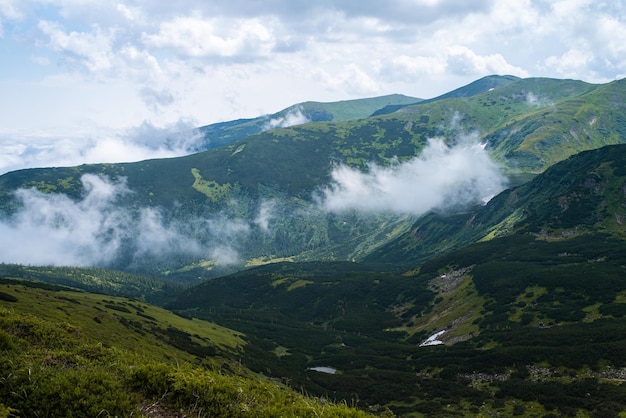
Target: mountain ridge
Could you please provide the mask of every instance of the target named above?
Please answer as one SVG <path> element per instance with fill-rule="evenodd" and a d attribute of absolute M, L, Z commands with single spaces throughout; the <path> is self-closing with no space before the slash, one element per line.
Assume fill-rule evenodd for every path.
<path fill-rule="evenodd" d="M 514 80 L 499 78 L 507 82 L 496 89 L 461 98 L 449 98 L 408 106 L 392 114 L 347 121 L 314 123 L 266 131 L 211 150 L 173 159 L 149 160 L 136 163 L 88 165 L 76 167 L 17 171 L 0 176 L 1 211 L 9 215 L 19 210 L 20 205 L 12 193 L 18 189 L 35 188 L 43 193 L 64 194 L 77 201 L 86 196 L 83 174 L 95 175 L 117 185 L 121 180 L 130 192 L 119 196 L 116 203 L 119 207 L 138 208 L 143 213 L 156 210 L 165 226 L 184 223 L 185 234 L 196 234 L 194 225 L 200 225 L 207 218 L 219 217 L 212 225 L 227 221 L 233 226 L 242 225 L 238 237 L 199 236 L 199 245 L 218 239 L 221 247 L 215 250 L 237 252 L 246 261 L 258 259 L 360 259 L 410 228 L 414 221 L 410 215 L 385 214 L 373 216 L 350 213 L 328 213 L 316 203 L 314 197 L 333 185 L 336 167 L 347 167 L 367 173 L 372 164 L 388 167 L 415 161 L 433 138 L 442 138 L 449 149 L 464 141 L 483 142 L 491 157 L 503 166 L 504 173 L 516 184 L 526 181 L 553 164 L 581 151 L 624 141 L 626 122 L 618 110 L 626 101 L 626 90 L 623 82 L 594 85 L 578 81 L 538 78 Z M 186 257 L 180 252 L 176 261 L 154 260 L 152 274 L 179 271 L 186 266 L 206 264 L 213 267 L 184 271 L 195 276 L 222 274 L 215 257 Z M 127 259 L 119 258 L 112 267 L 127 268 L 140 262 L 133 256 Z M 261 230 L 260 216 L 269 214 L 274 223 L 269 230 Z M 227 247 L 233 240 L 238 248 Z"/>
<path fill-rule="evenodd" d="M 348 121 L 367 117 L 375 113 L 378 109 L 388 106 L 402 106 L 408 103 L 412 104 L 422 101 L 420 99 L 400 94 L 391 94 L 369 98 L 346 100 L 335 102 L 324 102 L 308 101 L 292 105 L 278 112 L 253 118 L 240 119 L 201 126 L 195 129 L 203 136 L 202 145 L 197 147 L 196 152 L 208 150 L 229 144 L 238 140 L 267 130 L 313 122 L 330 121 Z"/>
<path fill-rule="evenodd" d="M 240 406 L 263 407 L 268 416 L 288 413 L 284 406 L 291 397 L 255 379 L 263 375 L 324 399 L 360 408 L 335 412 L 363 416 L 366 411 L 385 416 L 619 416 L 626 411 L 626 359 L 626 294 L 624 241 L 626 237 L 626 80 L 597 85 L 577 81 L 537 78 L 510 80 L 494 90 L 410 105 L 389 114 L 349 121 L 326 121 L 267 131 L 212 150 L 177 159 L 20 171 L 0 176 L 0 196 L 6 235 L 24 220 L 51 219 L 57 233 L 77 219 L 108 226 L 96 234 L 106 250 L 121 235 L 122 267 L 166 277 L 160 280 L 102 269 L 74 269 L 1 265 L 0 274 L 10 278 L 0 284 L 0 348 L 11 356 L 1 377 L 11 385 L 0 389 L 0 417 L 8 407 L 50 407 L 34 395 L 27 400 L 15 394 L 56 394 L 44 382 L 59 382 L 58 388 L 90 388 L 93 375 L 131 408 L 138 390 L 140 399 L 163 402 L 191 413 L 220 406 L 232 415 Z M 434 144 L 446 153 L 471 150 L 464 140 L 489 153 L 513 181 L 486 203 L 435 207 L 424 214 L 323 212 L 313 195 L 336 178 L 337 167 L 367 184 L 425 159 Z M 115 319 L 121 348 L 135 337 L 144 343 L 155 333 L 201 368 L 132 363 L 135 357 L 119 358 L 113 349 L 76 344 L 76 324 L 96 324 L 105 325 Z M 242 253 L 242 263 L 221 269 L 214 259 L 233 255 L 226 250 Z M 30 301 L 42 318 L 30 319 L 10 313 L 11 304 L 27 310 Z M 57 283 L 118 295 L 92 295 L 48 286 Z M 82 255 L 92 250 L 77 229 L 73 236 Z M 297 397 L 300 416 L 320 404 Z M 229 396 L 217 397 L 207 382 L 219 382 Z M 32 358 L 43 367 L 34 367 L 37 389 L 27 377 Z M 256 377 L 251 380 L 220 380 L 223 373 Z M 42 341 L 60 341 L 46 357 Z M 219 335 L 229 335 L 234 345 L 218 346 Z M 170 312 L 146 305 L 151 296 Z M 184 252 L 190 242 L 206 252 Z M 37 211 L 26 213 L 20 205 L 30 202 Z M 62 241 L 63 254 L 71 251 L 71 241 Z M 154 345 L 170 356 L 175 350 Z M 103 396 L 92 404 L 101 406 L 108 398 Z M 236 394 L 255 393 L 255 400 Z"/>

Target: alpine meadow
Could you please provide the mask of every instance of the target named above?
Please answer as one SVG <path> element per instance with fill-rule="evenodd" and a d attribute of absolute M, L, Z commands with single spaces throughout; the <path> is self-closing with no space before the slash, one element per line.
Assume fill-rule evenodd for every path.
<path fill-rule="evenodd" d="M 85 417 L 90 416 L 197 417 L 446 417 L 495 416 L 546 417 L 626 417 L 626 85 L 626 79 L 597 85 L 575 80 L 491 75 L 432 99 L 393 95 L 328 103 L 298 103 L 275 114 L 197 127 L 194 152 L 180 157 L 11 171 L 0 176 L 0 417 Z"/>

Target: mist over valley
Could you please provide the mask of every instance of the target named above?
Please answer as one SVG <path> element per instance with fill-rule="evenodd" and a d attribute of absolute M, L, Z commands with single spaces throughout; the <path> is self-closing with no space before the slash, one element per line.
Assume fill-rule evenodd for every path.
<path fill-rule="evenodd" d="M 173 152 L 133 162 L 116 161 L 14 170 L 0 175 L 0 347 L 12 356 L 3 378 L 11 384 L 0 391 L 0 410 L 44 411 L 46 407 L 16 395 L 32 387 L 26 358 L 37 358 L 36 381 L 74 379 L 80 388 L 107 384 L 118 403 L 96 395 L 91 403 L 117 411 L 141 410 L 147 417 L 159 408 L 197 413 L 214 409 L 225 416 L 251 408 L 287 408 L 293 387 L 316 399 L 310 406 L 329 405 L 344 416 L 442 416 L 465 414 L 617 416 L 624 411 L 626 363 L 620 353 L 626 348 L 624 258 L 626 207 L 626 83 L 622 80 L 599 85 L 572 80 L 493 75 L 429 100 L 396 95 L 329 103 L 304 102 L 274 114 L 173 131 L 162 137 L 145 125 L 151 150 Z M 114 341 L 124 349 L 139 343 L 144 357 L 122 356 L 102 341 Z M 117 368 L 105 372 L 91 360 L 94 356 Z M 220 401 L 220 392 L 237 401 Z M 48 393 L 44 384 L 32 393 Z M 77 331 L 62 321 L 74 321 Z M 189 366 L 175 365 L 181 357 Z"/>

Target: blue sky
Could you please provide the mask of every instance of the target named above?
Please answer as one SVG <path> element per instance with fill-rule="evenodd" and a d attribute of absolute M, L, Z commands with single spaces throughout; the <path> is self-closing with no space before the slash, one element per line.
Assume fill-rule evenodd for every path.
<path fill-rule="evenodd" d="M 93 162 L 128 161 L 185 154 L 189 142 L 165 143 L 166 134 L 216 122 L 271 113 L 306 100 L 330 101 L 399 93 L 427 99 L 489 74 L 571 78 L 599 84 L 626 76 L 626 7 L 625 1 L 554 0 L 385 0 L 320 0 L 315 2 L 300 0 L 183 0 L 172 2 L 149 0 L 0 0 L 0 173 L 26 167 L 70 165 Z"/>

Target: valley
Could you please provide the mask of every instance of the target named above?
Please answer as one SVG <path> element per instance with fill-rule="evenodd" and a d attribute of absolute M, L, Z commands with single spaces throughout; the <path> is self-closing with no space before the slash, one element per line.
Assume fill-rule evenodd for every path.
<path fill-rule="evenodd" d="M 186 157 L 117 164 L 103 164 L 21 170 L 0 175 L 0 232 L 14 243 L 4 249 L 0 266 L 0 347 L 3 351 L 0 417 L 45 415 L 69 406 L 87 392 L 91 402 L 68 414 L 142 416 L 554 416 L 617 417 L 626 414 L 626 358 L 626 227 L 626 80 L 594 85 L 573 80 L 489 76 L 439 97 L 425 101 L 400 95 L 330 104 L 308 102 L 267 117 L 199 128 L 206 136 L 206 148 Z M 53 386 L 78 389 L 52 404 Z M 279 127 L 294 112 L 301 112 L 305 123 Z"/>

